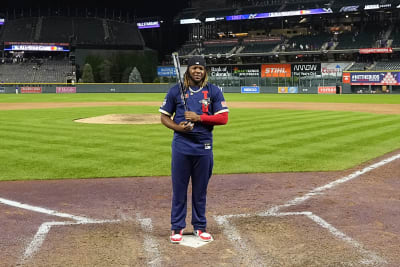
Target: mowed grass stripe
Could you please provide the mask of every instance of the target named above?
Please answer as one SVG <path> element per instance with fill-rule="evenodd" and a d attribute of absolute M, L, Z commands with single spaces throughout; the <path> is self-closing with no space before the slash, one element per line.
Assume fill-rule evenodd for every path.
<path fill-rule="evenodd" d="M 344 117 L 340 112 L 335 112 L 323 111 L 322 113 L 318 111 L 301 111 L 297 112 L 292 110 L 275 110 L 273 114 L 267 112 L 272 110 L 274 109 L 263 110 L 257 111 L 250 109 L 241 109 L 239 110 L 234 110 L 229 114 L 235 114 L 236 112 L 245 113 L 251 113 L 250 115 L 251 117 L 250 122 L 255 120 L 264 122 L 260 125 L 251 124 L 250 128 L 251 127 L 281 128 L 282 122 L 283 121 L 287 124 L 301 124 L 302 126 L 306 126 L 313 123 L 317 120 L 324 116 L 323 120 L 328 122 L 332 121 L 336 121 Z M 241 119 L 237 121 L 235 120 L 230 120 L 229 127 L 233 127 L 240 128 L 244 126 L 249 127 L 249 117 L 241 117 Z M 352 113 L 355 114 L 351 117 L 358 118 L 366 118 L 362 113 Z M 258 115 L 253 115 L 254 112 L 260 112 L 256 114 Z M 280 115 L 278 116 L 274 115 L 277 113 Z"/>
<path fill-rule="evenodd" d="M 241 155 L 240 160 L 230 169 L 224 166 L 216 165 L 216 172 L 241 173 L 249 172 L 244 166 L 252 166 L 251 172 L 296 171 L 341 170 L 399 148 L 400 144 L 400 139 L 396 132 L 400 132 L 400 116 L 393 116 L 348 112 L 339 112 L 340 121 L 326 120 L 328 114 L 333 114 L 338 112 L 316 112 L 322 115 L 319 119 L 315 119 L 313 123 L 298 123 L 294 126 L 283 121 L 279 128 L 269 127 L 263 127 L 261 132 L 253 130 L 247 131 L 248 127 L 244 127 L 234 135 L 228 135 L 229 130 L 224 128 L 217 132 L 215 136 L 216 140 L 222 139 L 228 143 L 234 144 L 237 154 Z M 228 152 L 218 147 L 215 151 L 216 158 L 221 157 L 225 162 L 234 160 Z M 390 135 L 390 142 L 381 138 Z M 243 113 L 239 116 L 243 117 L 247 114 Z M 215 147 L 220 143 L 216 142 Z"/>
<path fill-rule="evenodd" d="M 41 122 L 40 131 L 37 126 L 32 125 L 33 130 L 29 130 L 28 119 L 21 121 L 19 126 L 10 128 L 8 132 L 9 143 L 5 145 L 9 148 L 11 145 L 21 153 L 20 159 L 26 162 L 31 161 L 33 165 L 38 163 L 44 167 L 46 166 L 40 158 L 40 154 L 53 155 L 46 158 L 55 169 L 60 169 L 64 171 L 55 172 L 55 175 L 75 175 L 85 170 L 81 166 L 80 161 L 87 161 L 87 166 L 94 166 L 88 168 L 90 175 L 80 177 L 91 177 L 96 174 L 108 169 L 114 169 L 111 165 L 116 162 L 119 164 L 113 167 L 122 170 L 127 169 L 122 162 L 132 166 L 139 162 L 146 169 L 149 174 L 152 173 L 152 165 L 157 166 L 154 162 L 147 164 L 142 162 L 145 157 L 155 158 L 146 154 L 153 155 L 156 151 L 162 156 L 169 157 L 167 145 L 163 152 L 159 147 L 150 146 L 145 143 L 142 139 L 154 136 L 151 132 L 155 132 L 160 135 L 160 129 L 163 129 L 167 136 L 170 131 L 161 125 L 134 125 L 88 125 L 75 123 L 70 120 L 59 124 L 64 125 L 62 131 L 57 130 L 58 125 L 52 125 L 51 120 L 46 119 Z M 99 113 L 117 113 L 114 111 L 104 110 Z M 43 174 L 42 178 L 51 177 L 55 177 L 52 175 Z M 9 150 L 2 155 L 9 155 L 13 152 Z M 70 164 L 59 164 L 66 161 L 70 161 Z M 107 160 L 108 164 L 103 164 L 102 159 Z M 8 135 L 3 133 L 4 128 L 1 135 L 4 137 Z M 70 169 L 75 169 L 75 174 L 69 170 Z M 44 112 L 46 117 L 48 116 L 47 112 Z M 38 113 L 43 113 L 43 111 L 38 111 Z M 11 156 L 15 158 L 16 154 Z M 99 156 L 103 158 L 98 160 Z M 150 132 L 149 128 L 153 128 Z M 117 171 L 117 173 L 125 174 Z M 33 116 L 40 116 L 36 114 Z"/>
<path fill-rule="evenodd" d="M 297 128 L 298 131 L 288 132 L 287 136 L 292 136 L 293 140 L 290 142 L 284 142 L 279 144 L 279 148 L 286 147 L 290 147 L 293 145 L 299 145 L 300 141 L 303 145 L 307 145 L 309 143 L 321 142 L 325 142 L 331 140 L 335 141 L 338 139 L 339 142 L 342 137 L 350 138 L 354 137 L 360 137 L 360 132 L 362 136 L 369 132 L 376 132 L 377 129 L 381 129 L 383 127 L 399 121 L 385 118 L 378 120 L 358 121 L 356 122 L 353 120 L 352 124 L 334 123 L 324 125 L 320 125 L 320 127 L 304 128 L 306 129 Z M 305 134 L 299 137 L 297 133 L 300 131 L 301 131 Z"/>
<path fill-rule="evenodd" d="M 321 130 L 326 132 L 326 129 L 340 127 L 347 127 L 348 124 L 355 124 L 355 122 L 363 121 L 370 115 L 365 115 L 361 113 L 355 113 L 348 116 L 341 114 L 334 114 L 337 112 L 311 112 L 311 110 L 307 116 L 302 115 L 301 117 L 297 116 L 293 119 L 290 117 L 293 112 L 288 112 L 287 116 L 283 116 L 279 118 L 274 117 L 272 111 L 263 111 L 267 114 L 263 117 L 258 117 L 263 122 L 255 124 L 252 120 L 247 120 L 247 125 L 243 124 L 238 127 L 232 122 L 233 126 L 229 124 L 229 128 L 233 127 L 237 127 L 236 131 L 241 134 L 228 137 L 232 143 L 251 143 L 257 138 L 263 138 L 263 140 L 273 140 L 282 135 L 289 135 L 294 134 L 299 136 L 299 138 L 305 138 L 301 135 L 311 136 L 315 130 L 319 135 Z M 244 118 L 246 113 L 242 112 L 240 116 Z M 249 110 L 247 111 L 251 113 L 253 111 Z M 266 119 L 273 117 L 275 119 Z M 225 130 L 229 131 L 232 129 L 227 129 Z M 252 116 L 251 114 L 247 116 Z"/>
<path fill-rule="evenodd" d="M 229 102 L 305 102 L 328 103 L 362 103 L 385 104 L 400 104 L 400 94 L 377 95 L 359 94 L 333 95 L 303 94 L 251 94 L 229 93 L 224 94 L 229 106 Z M 107 93 L 80 93 L 78 94 L 21 94 L 17 95 L 13 94 L 0 94 L 0 103 L 9 103 L 52 102 L 106 102 L 119 101 L 123 102 L 132 101 L 157 101 L 161 104 L 166 94 L 167 93 Z M 165 85 L 167 91 L 170 85 Z"/>
<path fill-rule="evenodd" d="M 80 124 L 72 121 L 78 116 L 85 117 L 116 113 L 157 113 L 153 107 L 99 107 L 95 108 L 78 108 L 43 110 L 7 111 L 0 112 L 1 129 L 0 134 L 2 145 L 0 149 L 0 179 L 39 179 L 140 176 L 170 175 L 170 151 L 172 132 L 161 124 L 149 125 L 100 125 Z M 400 116 L 349 112 L 246 109 L 233 109 L 230 115 L 230 123 L 226 126 L 217 126 L 214 132 L 215 173 L 232 173 L 341 170 L 391 151 L 400 148 L 400 138 L 396 132 L 400 132 Z M 389 134 L 390 138 L 378 138 Z"/>
<path fill-rule="evenodd" d="M 310 121 L 301 121 L 298 119 L 293 122 L 286 120 L 282 121 L 279 123 L 274 124 L 263 122 L 259 128 L 262 131 L 247 131 L 248 127 L 241 126 L 242 131 L 248 136 L 253 137 L 261 137 L 272 138 L 277 135 L 283 134 L 287 135 L 294 134 L 300 138 L 316 138 L 312 136 L 315 131 L 320 137 L 321 131 L 325 132 L 333 129 L 336 134 L 336 128 L 340 132 L 344 130 L 353 131 L 357 134 L 359 134 L 357 128 L 365 123 L 369 128 L 372 121 L 371 118 L 374 118 L 374 114 L 356 113 L 340 113 L 337 117 L 341 119 L 335 120 L 326 115 L 319 117 L 315 114 Z M 375 115 L 375 117 L 378 121 L 385 121 L 390 117 L 379 115 Z M 395 123 L 397 117 L 395 116 L 389 119 L 389 123 Z M 231 138 L 246 139 L 241 135 L 236 135 Z M 247 123 L 252 125 L 252 122 Z M 254 128 L 254 125 L 250 126 Z"/>

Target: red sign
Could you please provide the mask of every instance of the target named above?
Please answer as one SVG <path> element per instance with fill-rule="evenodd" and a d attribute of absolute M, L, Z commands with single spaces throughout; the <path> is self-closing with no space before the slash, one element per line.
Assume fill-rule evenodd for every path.
<path fill-rule="evenodd" d="M 359 49 L 359 53 L 361 54 L 365 54 L 382 53 L 393 53 L 392 48 L 388 47 L 390 48 L 365 48 Z"/>
<path fill-rule="evenodd" d="M 327 86 L 325 87 L 318 87 L 318 94 L 336 94 L 336 86 Z"/>
<path fill-rule="evenodd" d="M 76 93 L 76 87 L 56 87 L 56 93 Z"/>
<path fill-rule="evenodd" d="M 262 64 L 261 69 L 261 77 L 291 77 L 291 64 Z"/>
<path fill-rule="evenodd" d="M 20 91 L 22 94 L 27 93 L 42 93 L 42 88 L 40 87 L 22 87 L 21 86 Z"/>
<path fill-rule="evenodd" d="M 343 78 L 342 76 L 343 83 L 350 83 L 351 77 L 350 73 L 343 73 Z"/>

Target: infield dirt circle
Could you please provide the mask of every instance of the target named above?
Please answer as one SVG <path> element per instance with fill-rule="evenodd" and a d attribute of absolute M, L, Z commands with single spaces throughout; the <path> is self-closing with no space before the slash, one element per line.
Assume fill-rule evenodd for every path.
<path fill-rule="evenodd" d="M 168 239 L 170 223 L 171 184 L 170 177 L 148 177 L 0 182 L 0 266 L 211 266 L 400 266 L 400 151 L 395 151 L 349 170 L 336 172 L 244 174 L 238 175 L 214 175 L 210 181 L 207 203 L 208 230 L 213 234 L 215 241 L 198 248 L 170 244 Z M 238 103 L 232 102 L 228 107 L 340 110 L 391 114 L 400 114 L 400 105 L 385 105 L 293 103 Z M 19 109 L 122 105 L 148 105 L 157 106 L 161 103 L 108 102 L 104 103 L 38 103 L 1 105 L 0 109 Z M 189 207 L 186 232 L 191 232 L 190 220 L 191 215 Z M 17 201 L 20 206 L 5 204 L 5 200 Z M 22 204 L 28 204 L 39 209 L 28 208 Z M 73 215 L 79 218 L 65 216 L 61 214 Z M 53 213 L 45 213 L 41 208 Z"/>

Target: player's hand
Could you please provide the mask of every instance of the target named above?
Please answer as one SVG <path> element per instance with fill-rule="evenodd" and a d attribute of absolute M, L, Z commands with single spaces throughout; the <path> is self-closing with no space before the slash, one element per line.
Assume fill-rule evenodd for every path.
<path fill-rule="evenodd" d="M 180 122 L 178 126 L 179 126 L 180 131 L 184 132 L 188 132 L 192 130 L 194 126 L 194 123 L 187 121 L 183 121 L 181 122 Z"/>
<path fill-rule="evenodd" d="M 185 115 L 185 119 L 192 122 L 196 122 L 201 121 L 200 117 L 201 116 L 196 113 L 192 111 L 187 111 L 183 114 Z"/>

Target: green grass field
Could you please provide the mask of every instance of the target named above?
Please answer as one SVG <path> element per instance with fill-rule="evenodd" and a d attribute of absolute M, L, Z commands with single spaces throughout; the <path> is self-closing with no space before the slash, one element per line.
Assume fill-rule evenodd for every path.
<path fill-rule="evenodd" d="M 75 123 L 74 119 L 108 114 L 125 113 L 149 113 L 158 114 L 158 107 L 141 106 L 117 107 L 98 107 L 20 110 L 0 110 L 0 180 L 48 179 L 67 178 L 120 177 L 170 175 L 170 147 L 173 132 L 160 124 L 150 125 L 101 125 Z M 400 148 L 400 116 L 352 112 L 246 109 L 230 109 L 229 125 L 216 127 L 214 133 L 215 173 L 291 172 L 343 170 Z M 400 95 L 334 95 L 330 96 L 308 95 L 252 95 L 226 94 L 227 101 L 319 102 L 366 103 L 377 103 L 400 104 Z M 44 94 L 42 95 L 0 95 L 0 103 L 13 102 L 67 102 L 90 101 L 162 101 L 165 94 L 82 94 L 66 95 Z"/>
<path fill-rule="evenodd" d="M 355 103 L 388 104 L 400 104 L 400 94 L 396 95 L 386 95 L 382 94 L 374 95 L 359 95 L 355 94 L 351 95 L 320 95 L 312 94 L 308 95 L 304 94 L 241 94 L 229 93 L 224 95 L 227 101 L 266 102 L 306 102 L 329 103 Z M 161 103 L 165 95 L 164 93 L 118 93 L 114 94 L 98 93 L 93 93 L 91 94 L 21 94 L 17 95 L 13 94 L 0 94 L 0 103 L 18 103 L 41 102 L 99 102 L 122 101 L 159 101 Z"/>

